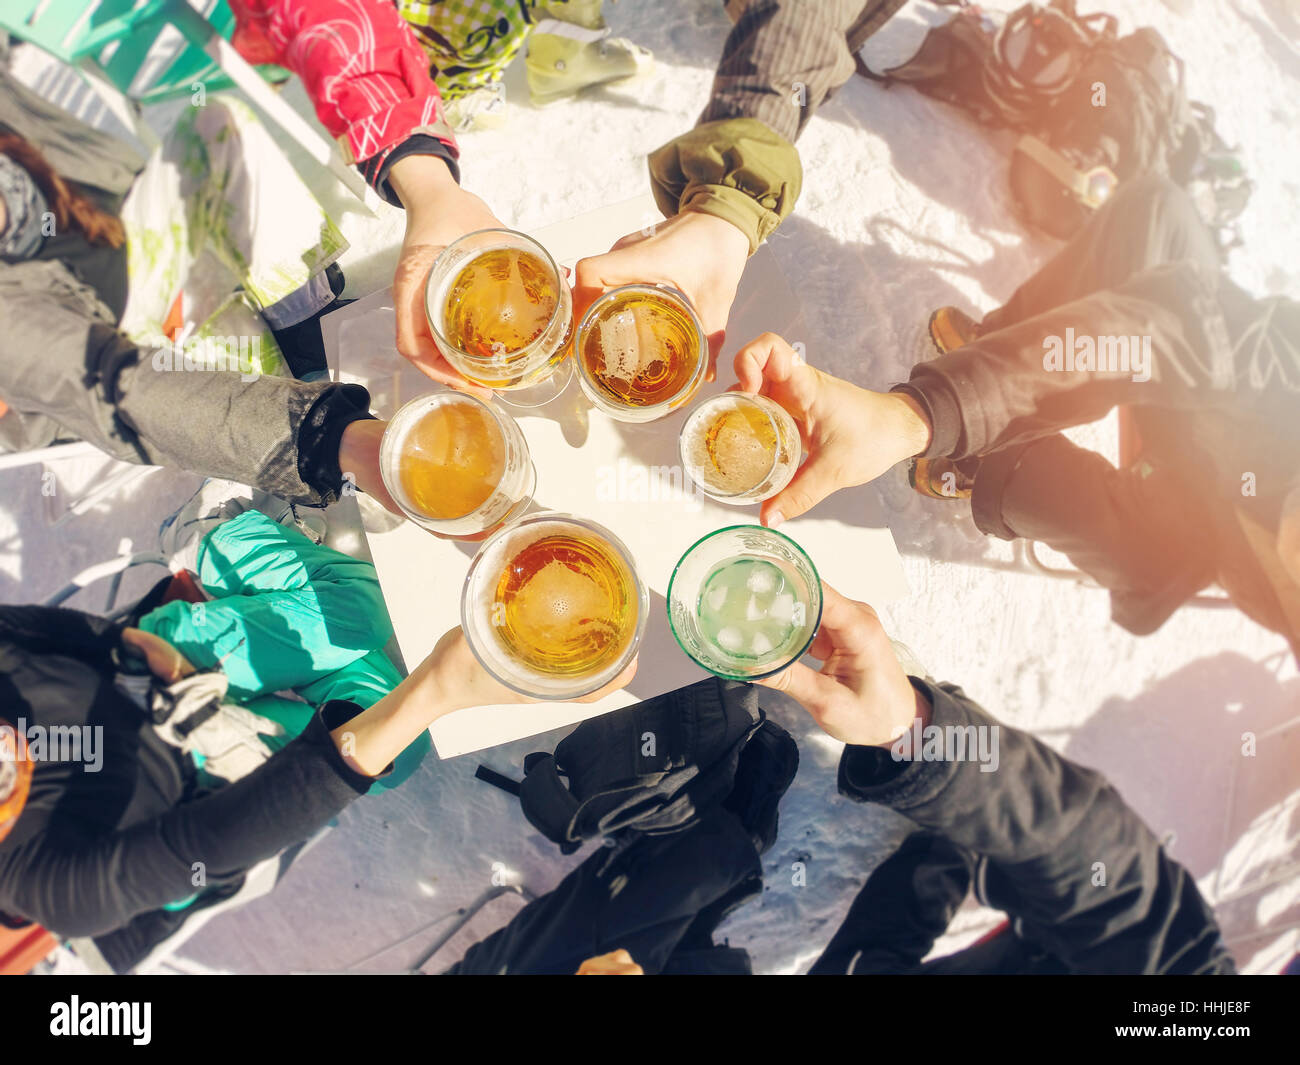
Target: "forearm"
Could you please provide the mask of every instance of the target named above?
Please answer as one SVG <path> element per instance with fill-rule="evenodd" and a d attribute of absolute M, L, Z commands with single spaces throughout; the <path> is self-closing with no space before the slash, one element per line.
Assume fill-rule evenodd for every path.
<path fill-rule="evenodd" d="M 435 212 L 460 190 L 455 176 L 445 160 L 435 155 L 413 154 L 398 158 L 388 170 L 388 183 L 409 215 L 422 212 Z"/>
<path fill-rule="evenodd" d="M 377 775 L 438 719 L 468 704 L 447 691 L 446 678 L 439 676 L 431 658 L 425 660 L 399 685 L 377 702 L 331 732 L 347 764 L 358 773 Z"/>

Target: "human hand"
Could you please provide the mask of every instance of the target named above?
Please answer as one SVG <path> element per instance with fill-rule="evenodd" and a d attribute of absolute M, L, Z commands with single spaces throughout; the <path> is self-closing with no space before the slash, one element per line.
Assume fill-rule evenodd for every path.
<path fill-rule="evenodd" d="M 593 301 L 608 289 L 633 283 L 666 283 L 678 289 L 689 299 L 701 321 L 709 346 L 709 366 L 705 380 L 714 380 L 716 360 L 725 339 L 726 324 L 749 253 L 749 241 L 739 228 L 713 215 L 686 210 L 656 226 L 651 235 L 639 232 L 622 237 L 608 252 L 581 260 L 574 270 L 574 319 L 577 323 Z"/>
<path fill-rule="evenodd" d="M 900 460 L 922 453 L 929 446 L 930 426 L 916 401 L 902 393 L 874 393 L 807 365 L 784 339 L 767 332 L 738 351 L 734 361 L 738 390 L 767 396 L 787 410 L 798 424 L 806 459 L 785 489 L 762 504 L 761 521 L 770 528 L 806 512 L 838 489 L 864 484 L 876 478 Z"/>
<path fill-rule="evenodd" d="M 360 419 L 346 426 L 340 441 L 339 466 L 344 478 L 344 491 L 347 492 L 350 485 L 370 496 L 391 512 L 400 516 L 405 516 L 388 491 L 380 471 L 379 455 L 383 436 L 389 423 L 374 419 Z"/>
<path fill-rule="evenodd" d="M 389 182 L 406 209 L 406 231 L 393 282 L 394 307 L 397 320 L 396 346 L 399 352 L 433 380 L 489 399 L 492 390 L 470 383 L 442 356 L 431 333 L 425 307 L 425 289 L 428 275 L 438 254 L 448 245 L 471 231 L 504 226 L 482 200 L 458 185 L 444 161 L 437 156 L 411 155 L 398 160 L 390 171 Z"/>
<path fill-rule="evenodd" d="M 642 967 L 634 961 L 626 949 L 619 949 L 587 959 L 580 966 L 576 975 L 645 975 Z"/>
<path fill-rule="evenodd" d="M 909 729 L 918 716 L 927 725 L 931 704 L 910 683 L 874 610 L 865 604 L 848 599 L 823 582 L 823 608 L 819 630 L 807 654 L 823 663 L 817 671 L 799 661 L 758 683 L 783 692 L 801 704 L 827 734 L 850 745 L 886 746 Z"/>
<path fill-rule="evenodd" d="M 138 628 L 128 627 L 122 631 L 122 643 L 144 657 L 151 673 L 167 685 L 196 673 L 195 668 L 176 647 L 161 637 Z"/>

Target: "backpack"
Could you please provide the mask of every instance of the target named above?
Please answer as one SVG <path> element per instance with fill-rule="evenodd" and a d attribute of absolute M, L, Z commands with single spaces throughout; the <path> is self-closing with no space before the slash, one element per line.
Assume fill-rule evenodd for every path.
<path fill-rule="evenodd" d="M 753 686 L 714 677 L 652 699 L 586 720 L 557 745 L 554 754 L 539 752 L 526 756 L 524 780 L 516 782 L 480 765 L 477 777 L 518 795 L 526 819 L 567 854 L 577 850 L 585 841 L 629 829 L 649 835 L 667 834 L 689 827 L 732 791 L 741 750 L 766 720 Z"/>
<path fill-rule="evenodd" d="M 1153 171 L 1193 190 L 1206 223 L 1222 232 L 1242 211 L 1251 191 L 1238 159 L 1214 130 L 1214 111 L 1186 99 L 1182 63 L 1157 31 L 1146 26 L 1120 38 L 1114 16 L 1102 12 L 1080 17 L 1072 0 L 1053 0 L 1045 7 L 1031 2 L 1013 11 L 998 28 L 979 9 L 959 0 L 936 0 L 963 5 L 950 21 L 930 30 L 914 58 L 877 76 L 859 60 L 859 72 L 886 83 L 901 82 L 968 111 L 982 124 L 1021 132 L 1011 161 L 1010 180 L 1015 205 L 1025 221 L 1063 240 L 1077 231 L 1122 182 Z"/>

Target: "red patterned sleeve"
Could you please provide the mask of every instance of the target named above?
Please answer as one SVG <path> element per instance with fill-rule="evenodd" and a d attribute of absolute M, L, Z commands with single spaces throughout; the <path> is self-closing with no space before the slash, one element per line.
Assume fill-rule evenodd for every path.
<path fill-rule="evenodd" d="M 349 161 L 357 163 L 373 184 L 390 152 L 409 138 L 422 135 L 438 140 L 454 161 L 459 153 L 423 51 L 390 0 L 230 0 L 238 24 L 231 43 L 249 63 L 274 63 L 293 71 L 303 81 L 321 123 L 343 145 Z"/>

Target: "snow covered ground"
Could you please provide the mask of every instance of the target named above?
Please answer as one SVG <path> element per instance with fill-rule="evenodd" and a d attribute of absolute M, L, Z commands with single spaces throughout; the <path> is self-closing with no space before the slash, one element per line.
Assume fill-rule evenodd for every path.
<path fill-rule="evenodd" d="M 1185 607 L 1153 637 L 1133 638 L 1109 622 L 1106 595 L 1071 582 L 1001 569 L 1011 553 L 977 535 L 963 508 L 921 501 L 895 473 L 877 482 L 914 594 L 889 610 L 886 625 L 940 678 L 954 681 L 1007 723 L 1031 730 L 1067 755 L 1103 770 L 1196 877 L 1244 970 L 1273 973 L 1300 948 L 1300 679 L 1282 640 L 1233 611 Z M 854 78 L 811 122 L 799 144 L 806 175 L 802 200 L 770 245 L 804 306 L 809 360 L 865 386 L 886 386 L 907 376 L 929 310 L 947 302 L 982 312 L 998 304 L 1055 246 L 1018 224 L 1005 187 L 1011 135 L 991 136 L 940 103 Z M 576 864 L 527 826 L 514 799 L 473 779 L 476 757 L 441 763 L 432 758 L 398 791 L 356 803 L 324 841 L 297 862 L 274 895 L 215 919 L 184 947 L 175 966 L 198 971 L 388 970 L 412 966 L 465 906 L 504 874 L 536 894 L 546 891 Z M 463 136 L 463 179 L 510 224 L 532 230 L 645 191 L 645 153 L 691 125 L 704 103 L 728 24 L 717 0 L 659 0 L 611 7 L 614 29 L 655 51 L 658 70 L 641 83 L 537 110 L 530 107 L 518 64 L 507 79 L 511 121 L 504 129 Z M 1231 271 L 1250 290 L 1300 296 L 1293 242 L 1299 233 L 1300 20 L 1289 0 L 1107 0 L 1125 30 L 1153 24 L 1186 62 L 1189 94 L 1214 106 L 1227 141 L 1240 144 L 1255 188 Z M 834 786 L 839 749 L 786 703 L 771 711 L 801 742 L 801 770 L 782 807 L 780 839 L 765 858 L 766 893 L 723 926 L 732 943 L 750 949 L 759 972 L 799 972 L 818 954 L 872 866 L 905 830 L 898 817 L 839 799 Z M 166 470 L 153 473 L 53 531 L 68 498 L 102 481 L 104 462 L 85 459 L 54 465 L 60 491 L 44 496 L 39 469 L 0 470 L 0 601 L 36 602 L 83 567 L 115 553 L 124 539 L 146 550 L 159 520 L 193 489 L 195 478 Z M 349 296 L 387 285 L 401 231 L 400 213 L 380 206 L 377 220 L 348 209 L 344 194 L 319 175 L 312 184 L 343 211 Z M 941 10 L 915 1 L 868 44 L 865 54 L 876 70 L 907 58 Z M 519 899 L 507 895 L 486 907 L 427 967 L 436 970 L 515 911 Z M 938 950 L 947 951 L 989 929 L 998 917 L 969 903 Z M 559 738 L 551 735 L 496 749 L 483 760 L 504 772 Z M 1081 429 L 1079 439 L 1112 450 L 1113 426 Z M 355 514 L 336 510 L 331 521 L 356 546 Z M 1245 732 L 1259 736 L 1257 757 L 1240 755 Z M 103 607 L 99 589 L 79 601 L 89 610 Z M 804 863 L 806 884 L 795 886 L 794 863 Z M 289 98 L 309 113 L 296 85 Z"/>

